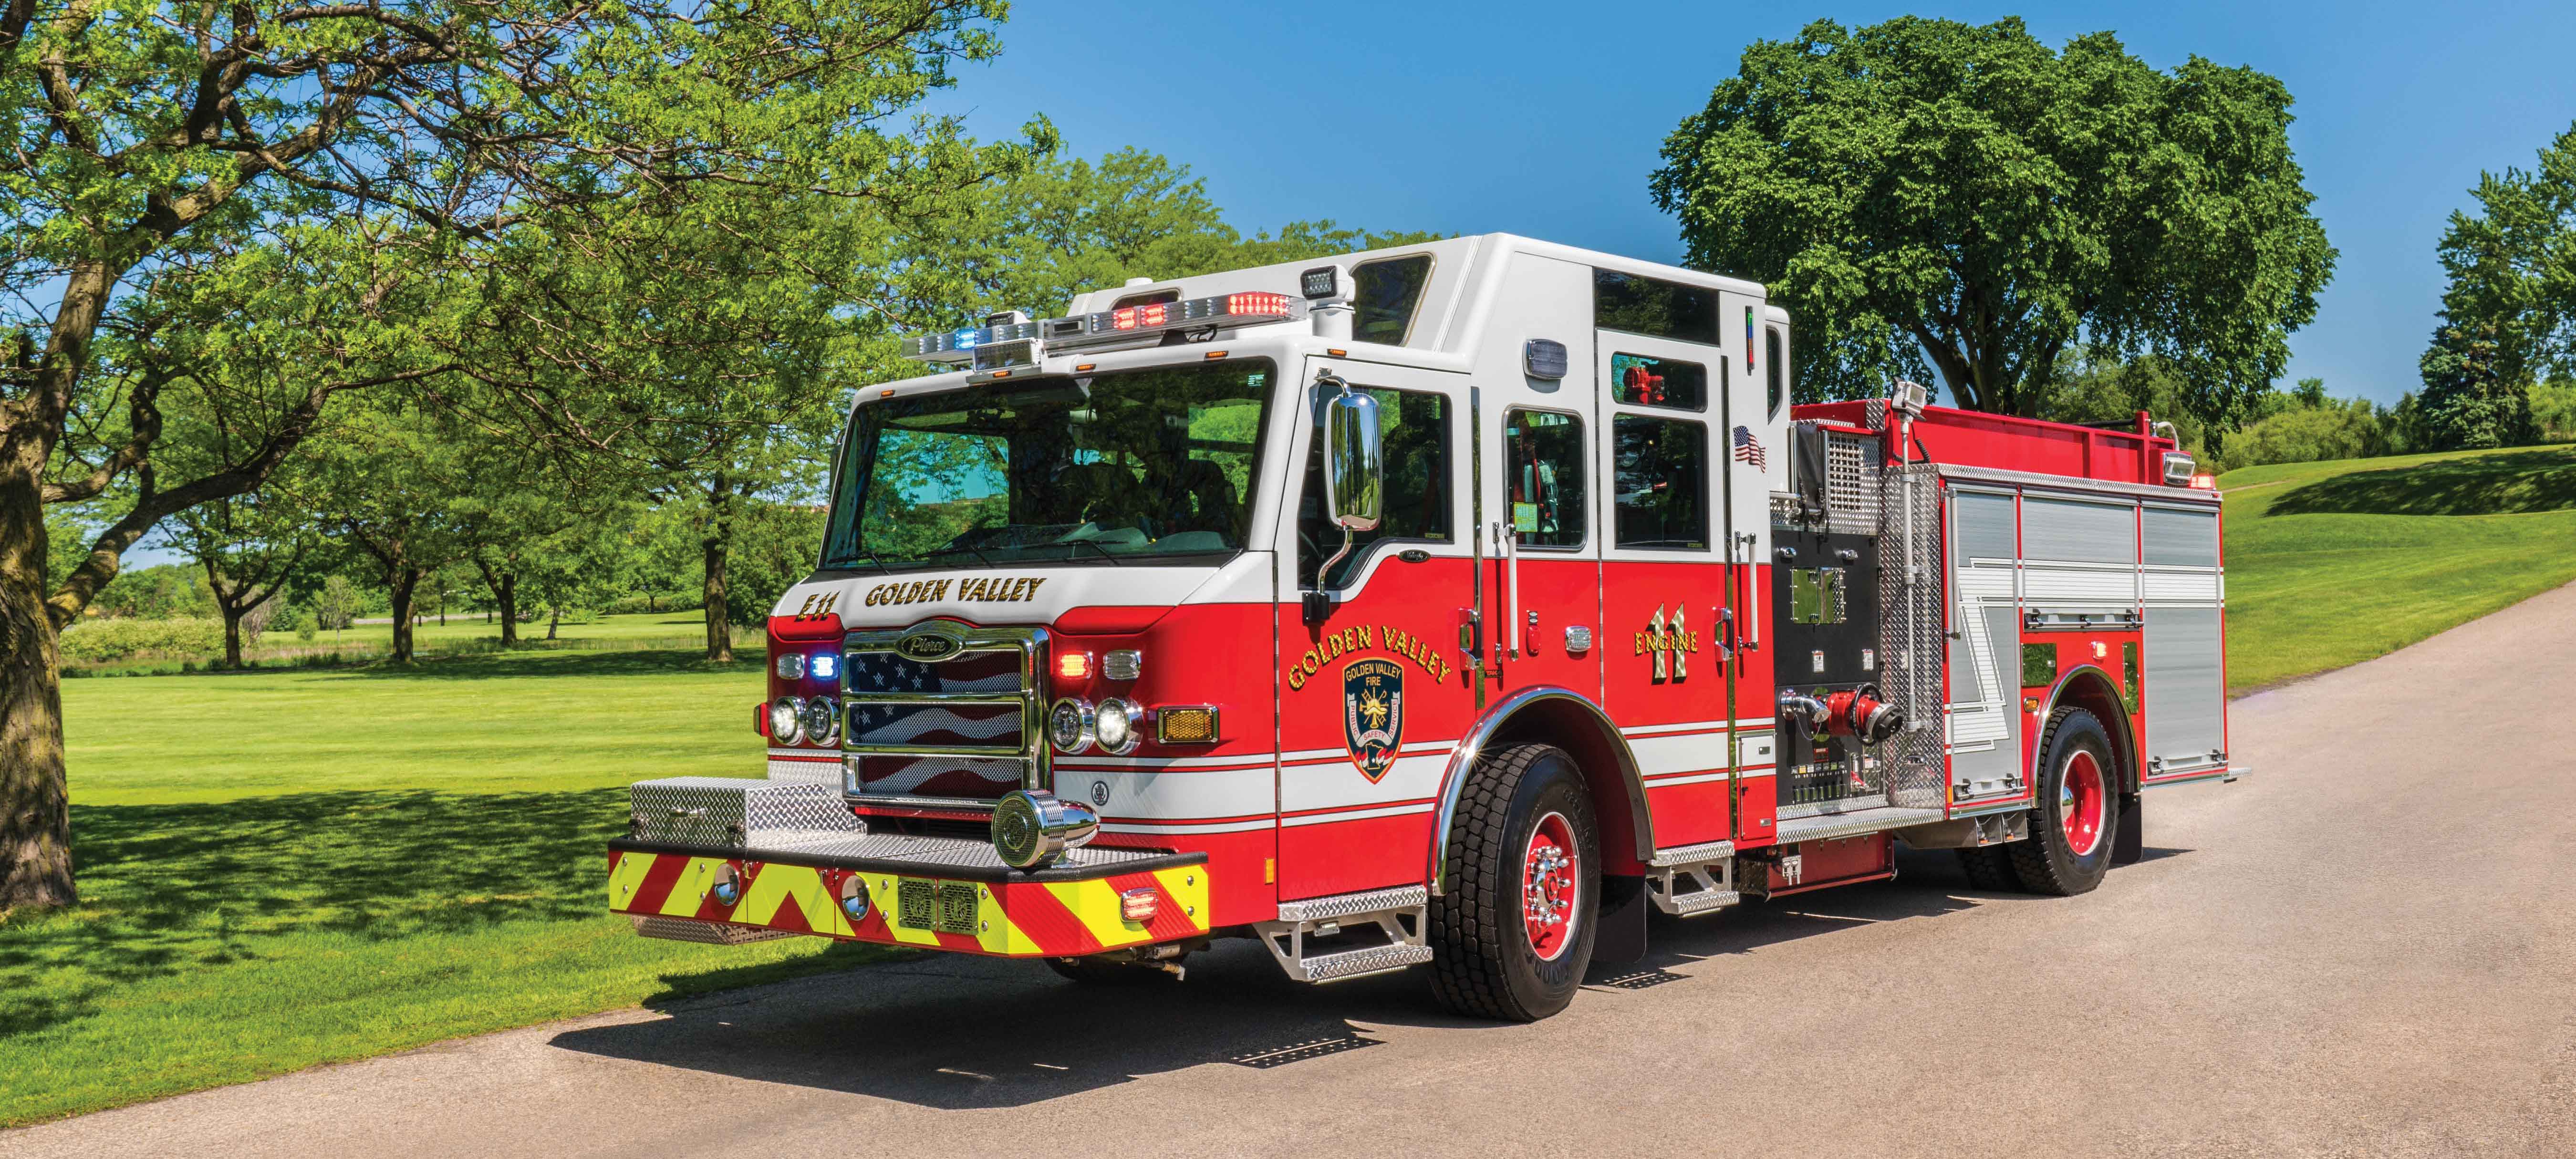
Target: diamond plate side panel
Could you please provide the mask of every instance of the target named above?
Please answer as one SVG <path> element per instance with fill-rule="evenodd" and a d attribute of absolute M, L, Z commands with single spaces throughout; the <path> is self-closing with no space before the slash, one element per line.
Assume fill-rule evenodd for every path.
<path fill-rule="evenodd" d="M 1881 524 L 1878 542 L 1880 571 L 1881 691 L 1884 699 L 1905 713 L 1908 729 L 1881 747 L 1889 804 L 1901 808 L 1941 808 L 1947 803 L 1943 687 L 1948 647 L 1944 632 L 1944 588 L 1940 557 L 1940 515 L 1937 466 L 1919 464 L 1889 469 L 1880 476 Z"/>
<path fill-rule="evenodd" d="M 639 839 L 702 846 L 739 847 L 750 845 L 773 847 L 847 838 L 864 832 L 864 827 L 843 804 L 836 784 L 713 777 L 678 777 L 630 784 L 631 834 Z"/>
<path fill-rule="evenodd" d="M 657 916 L 630 915 L 635 931 L 642 936 L 701 944 L 733 946 L 795 936 L 791 931 L 755 928 L 739 925 Z"/>

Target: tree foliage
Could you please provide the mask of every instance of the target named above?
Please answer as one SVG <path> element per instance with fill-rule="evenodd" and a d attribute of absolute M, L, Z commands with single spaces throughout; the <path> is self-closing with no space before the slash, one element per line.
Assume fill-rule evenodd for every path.
<path fill-rule="evenodd" d="M 2483 173 L 2473 191 L 2474 211 L 2454 211 L 2436 253 L 2448 277 L 2441 316 L 2421 361 L 2423 425 L 2432 448 L 2512 446 L 2540 437 L 2528 395 L 2538 379 L 2576 374 L 2576 127 L 2571 127 L 2539 152 L 2534 168 Z"/>
<path fill-rule="evenodd" d="M 614 219 L 650 199 L 702 186 L 808 192 L 902 213 L 1053 140 L 1042 122 L 1022 141 L 982 147 L 962 139 L 955 119 L 923 118 L 889 131 L 885 123 L 949 81 L 952 62 L 990 57 L 1000 0 L 753 0 L 720 6 L 647 0 L 601 5 L 559 0 L 411 0 L 335 5 L 12 0 L 0 10 L 0 100 L 11 112 L 0 157 L 0 284 L 27 306 L 0 310 L 0 790 L 0 907 L 72 901 L 54 636 L 115 575 L 123 552 L 170 513 L 251 490 L 293 454 L 346 390 L 426 380 L 443 370 L 412 342 L 383 348 L 390 358 L 329 357 L 270 367 L 285 392 L 243 458 L 195 479 L 161 478 L 153 461 L 178 382 L 208 382 L 190 354 L 164 345 L 197 329 L 159 325 L 162 304 L 203 302 L 199 274 L 236 269 L 282 237 L 340 246 L 325 269 L 352 274 L 328 300 L 380 320 L 414 317 L 386 300 L 534 217 Z M 131 497 L 69 574 L 51 577 L 47 504 L 98 500 Z"/>
<path fill-rule="evenodd" d="M 1759 42 L 1667 140 L 1649 189 L 1658 207 L 1677 215 L 1692 265 L 1762 280 L 1800 319 L 1799 386 L 1806 398 L 1879 394 L 1896 375 L 1939 380 L 1956 406 L 2033 414 L 2062 355 L 2085 344 L 2124 356 L 2155 354 L 2183 378 L 2185 406 L 2212 423 L 2230 420 L 2286 366 L 2286 335 L 2310 321 L 2335 260 L 2288 142 L 2291 96 L 2275 77 L 2194 57 L 2169 72 L 2152 69 L 2106 32 L 2077 37 L 2053 52 L 2013 18 L 1982 26 L 1908 16 L 1857 29 L 1816 21 L 1791 40 Z"/>

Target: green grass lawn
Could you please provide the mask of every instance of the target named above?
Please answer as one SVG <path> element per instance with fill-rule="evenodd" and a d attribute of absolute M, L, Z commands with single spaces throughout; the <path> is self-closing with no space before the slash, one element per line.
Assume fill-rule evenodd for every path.
<path fill-rule="evenodd" d="M 2576 579 L 2576 447 L 2550 447 L 2255 467 L 2232 472 L 2218 480 L 2225 493 L 2229 684 L 2238 693 L 2370 659 Z"/>
<path fill-rule="evenodd" d="M 724 949 L 644 939 L 604 910 L 604 842 L 623 828 L 625 783 L 679 773 L 758 775 L 763 758 L 749 716 L 762 688 L 758 655 L 716 667 L 678 651 L 557 651 L 437 659 L 409 672 L 364 668 L 67 681 L 65 689 L 76 857 L 84 902 L 68 912 L 0 917 L 0 1125 L 23 1123 L 623 1005 L 853 965 L 885 952 L 803 938 Z"/>

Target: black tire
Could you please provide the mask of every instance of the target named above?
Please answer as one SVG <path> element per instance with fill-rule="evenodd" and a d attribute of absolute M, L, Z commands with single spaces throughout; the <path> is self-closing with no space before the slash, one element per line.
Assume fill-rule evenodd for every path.
<path fill-rule="evenodd" d="M 1048 968 L 1063 978 L 1079 984 L 1112 987 L 1131 987 L 1168 984 L 1177 981 L 1169 972 L 1149 966 L 1120 961 L 1104 960 L 1098 957 L 1051 958 L 1043 959 Z"/>
<path fill-rule="evenodd" d="M 2033 893 L 2068 896 L 2089 892 L 2100 884 L 2110 864 L 2120 819 L 2121 779 L 2107 732 L 2089 711 L 2063 707 L 2051 716 L 2038 748 L 2041 755 L 2037 778 L 2038 806 L 2032 811 L 2030 839 L 2007 844 L 2014 873 L 2023 887 Z M 2070 770 L 2083 757 L 2093 762 L 2093 791 L 2099 795 L 2099 830 L 2090 834 L 2090 847 L 2080 848 L 2067 832 L 2064 798 Z M 2077 812 L 2082 812 L 2080 774 Z"/>
<path fill-rule="evenodd" d="M 1450 832 L 1445 894 L 1431 901 L 1427 935 L 1435 954 L 1431 964 L 1433 993 L 1450 1011 L 1473 1017 L 1526 1023 L 1550 1016 L 1570 1003 L 1588 967 L 1598 924 L 1600 861 L 1598 826 L 1579 769 L 1569 755 L 1552 745 L 1526 744 L 1505 747 L 1482 756 L 1468 775 Z M 1541 957 L 1524 919 L 1525 871 L 1534 835 L 1551 815 L 1559 819 L 1574 845 L 1572 924 L 1554 957 Z"/>
<path fill-rule="evenodd" d="M 2023 888 L 2011 862 L 2011 845 L 1999 844 L 1955 850 L 1971 890 L 1982 892 L 2018 892 Z"/>

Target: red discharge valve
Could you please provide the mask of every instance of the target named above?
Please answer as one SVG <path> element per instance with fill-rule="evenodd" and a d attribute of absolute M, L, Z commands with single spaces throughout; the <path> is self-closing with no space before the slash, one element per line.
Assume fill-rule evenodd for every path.
<path fill-rule="evenodd" d="M 1784 693 L 1779 701 L 1783 714 L 1801 720 L 1811 729 L 1831 735 L 1854 736 L 1866 744 L 1877 744 L 1890 738 L 1903 729 L 1906 720 L 1902 711 L 1877 699 L 1875 686 L 1865 685 L 1858 689 L 1829 692 L 1821 697 Z"/>

